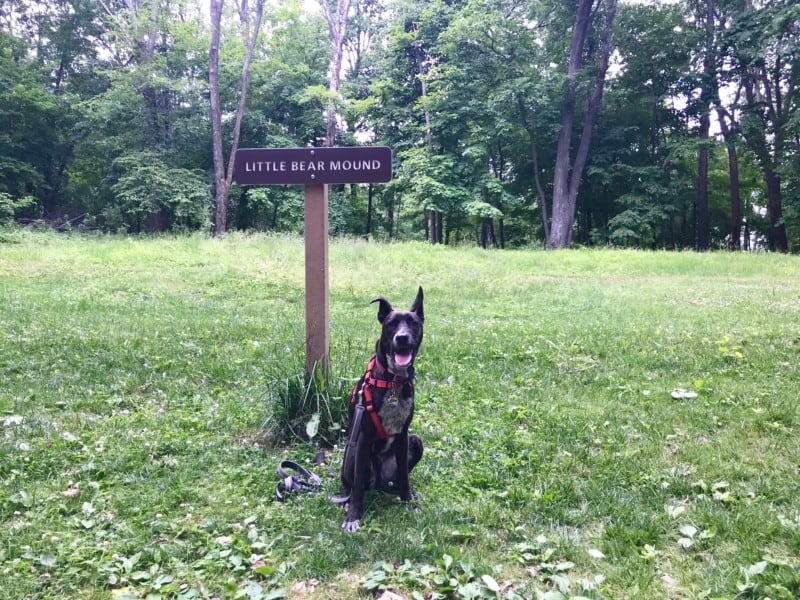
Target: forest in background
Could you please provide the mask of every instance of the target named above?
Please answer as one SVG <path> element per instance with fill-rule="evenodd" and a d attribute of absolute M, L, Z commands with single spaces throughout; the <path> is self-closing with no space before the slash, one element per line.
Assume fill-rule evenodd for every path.
<path fill-rule="evenodd" d="M 245 230 L 302 232 L 304 191 L 298 187 L 241 187 L 225 183 L 225 167 L 235 147 L 282 147 L 373 144 L 389 146 L 394 152 L 394 178 L 389 184 L 333 186 L 330 192 L 330 230 L 333 234 L 490 247 L 600 245 L 647 248 L 800 251 L 800 6 L 793 0 L 689 0 L 665 3 L 606 0 L 321 0 L 313 7 L 299 1 L 79 0 L 3 0 L 0 4 L 0 223 L 129 233 Z"/>

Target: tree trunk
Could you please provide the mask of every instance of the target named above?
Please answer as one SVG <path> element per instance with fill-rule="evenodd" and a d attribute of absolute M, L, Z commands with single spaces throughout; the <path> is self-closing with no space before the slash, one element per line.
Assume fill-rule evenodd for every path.
<path fill-rule="evenodd" d="M 427 83 L 425 77 L 427 75 L 428 69 L 426 62 L 427 57 L 421 43 L 416 41 L 412 46 L 419 76 L 419 80 L 421 88 L 421 96 L 423 99 L 427 98 Z M 433 209 L 425 209 L 426 221 L 426 237 L 431 244 L 441 243 L 442 236 L 440 227 L 437 232 L 437 219 L 440 224 L 442 216 L 440 212 Z M 431 117 L 427 102 L 423 102 L 423 113 L 425 124 L 425 144 L 430 153 L 432 150 L 432 138 Z"/>
<path fill-rule="evenodd" d="M 331 95 L 329 102 L 333 103 L 333 100 L 340 90 L 341 72 L 346 29 L 351 0 L 337 0 L 334 13 L 332 13 L 328 0 L 318 0 L 322 9 L 328 25 L 331 42 L 332 53 L 329 86 L 329 91 Z M 326 146 L 331 147 L 335 146 L 337 126 L 337 115 L 335 106 L 331 104 L 326 111 Z"/>
<path fill-rule="evenodd" d="M 372 232 L 372 219 L 373 205 L 374 187 L 371 183 L 368 186 L 368 204 L 367 211 L 366 228 L 365 234 L 368 239 Z"/>
<path fill-rule="evenodd" d="M 561 117 L 561 130 L 557 146 L 554 179 L 552 221 L 548 246 L 552 249 L 569 247 L 575 209 L 569 205 L 569 178 L 571 163 L 571 151 L 572 131 L 575 113 L 578 71 L 581 66 L 581 59 L 586 38 L 591 22 L 590 16 L 592 4 L 592 0 L 580 0 L 569 56 L 566 87 Z"/>
<path fill-rule="evenodd" d="M 214 230 L 216 235 L 220 235 L 226 231 L 229 193 L 224 170 L 224 163 L 222 137 L 222 124 L 219 88 L 219 56 L 221 32 L 221 19 L 224 0 L 210 0 L 210 12 L 212 28 L 209 55 L 209 82 L 212 137 L 212 148 L 214 171 L 214 193 L 216 202 Z"/>
<path fill-rule="evenodd" d="M 442 217 L 442 213 L 434 210 L 426 210 L 426 220 L 427 218 L 426 228 L 428 231 L 428 239 L 431 244 L 437 244 L 442 243 L 442 225 L 443 221 Z"/>
<path fill-rule="evenodd" d="M 534 184 L 535 183 L 541 208 L 541 214 L 544 240 L 546 244 L 549 237 L 549 224 L 547 210 L 547 201 L 545 192 L 541 182 L 536 142 L 536 138 L 534 126 L 528 116 L 529 111 L 525 105 L 523 100 L 520 96 L 518 103 L 523 126 L 529 137 L 530 154 L 532 163 Z"/>
<path fill-rule="evenodd" d="M 247 1 L 243 0 L 239 5 L 239 15 L 247 48 L 242 67 L 240 95 L 234 125 L 232 142 L 227 167 L 224 160 L 222 142 L 222 119 L 219 86 L 219 58 L 221 31 L 221 20 L 224 0 L 210 0 L 210 10 L 212 26 L 211 43 L 209 53 L 209 86 L 212 129 L 212 154 L 214 166 L 214 183 L 216 204 L 214 234 L 221 235 L 225 233 L 227 226 L 230 190 L 233 178 L 235 155 L 238 148 L 241 128 L 246 102 L 250 66 L 263 15 L 265 0 L 256 0 L 255 18 L 251 27 Z"/>
<path fill-rule="evenodd" d="M 716 84 L 714 33 L 714 23 L 715 7 L 714 0 L 706 0 L 705 31 L 705 45 L 703 59 L 703 70 L 701 77 L 699 128 L 699 142 L 697 196 L 695 209 L 696 225 L 695 231 L 696 251 L 703 251 L 708 250 L 710 245 L 710 217 L 708 187 L 709 165 L 710 114 L 712 101 Z"/>
<path fill-rule="evenodd" d="M 777 161 L 773 155 L 783 146 L 781 135 L 774 134 L 771 145 L 767 138 L 767 122 L 763 127 L 752 127 L 744 133 L 748 143 L 761 164 L 767 189 L 767 208 L 770 222 L 769 241 L 769 250 L 788 253 L 788 237 L 782 215 L 782 196 L 780 180 L 775 170 L 774 165 Z M 745 78 L 744 87 L 748 108 L 756 111 L 761 103 L 769 104 L 762 96 L 752 78 Z M 773 114 L 773 124 L 775 119 Z"/>
<path fill-rule="evenodd" d="M 726 147 L 728 160 L 730 188 L 731 236 L 728 248 L 733 251 L 738 251 L 742 249 L 742 207 L 740 191 L 738 156 L 735 140 L 735 131 L 728 122 L 725 110 L 718 108 L 717 113 L 720 127 Z"/>
<path fill-rule="evenodd" d="M 562 111 L 561 130 L 557 147 L 554 175 L 552 218 L 548 243 L 550 249 L 568 248 L 571 244 L 578 190 L 587 159 L 594 125 L 600 110 L 605 79 L 611 47 L 611 37 L 616 10 L 616 0 L 608 0 L 607 12 L 601 42 L 600 54 L 597 58 L 598 71 L 592 91 L 588 101 L 584 126 L 574 162 L 571 159 L 572 132 L 577 102 L 578 74 L 583 65 L 584 48 L 591 22 L 592 0 L 580 0 L 570 49 L 565 96 Z"/>
<path fill-rule="evenodd" d="M 786 253 L 788 250 L 788 238 L 782 215 L 782 197 L 780 179 L 777 173 L 772 168 L 764 167 L 764 176 L 767 189 L 768 206 L 768 210 L 770 222 L 769 241 L 769 246 L 770 250 Z"/>
<path fill-rule="evenodd" d="M 697 194 L 695 209 L 695 238 L 697 251 L 705 251 L 709 249 L 710 226 L 708 191 L 709 153 L 709 142 L 710 116 L 704 108 L 700 117 L 698 167 Z"/>

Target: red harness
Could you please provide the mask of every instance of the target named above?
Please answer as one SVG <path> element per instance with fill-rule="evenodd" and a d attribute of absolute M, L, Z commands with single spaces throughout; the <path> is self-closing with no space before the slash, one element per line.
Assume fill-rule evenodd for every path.
<path fill-rule="evenodd" d="M 386 440 L 393 436 L 386 433 L 379 415 L 375 409 L 373 402 L 373 388 L 398 390 L 407 382 L 413 378 L 402 377 L 389 373 L 390 379 L 384 378 L 386 371 L 373 355 L 363 376 L 356 385 L 353 391 L 351 399 L 351 405 L 357 405 L 359 393 L 364 399 L 364 405 L 372 420 L 379 438 Z"/>

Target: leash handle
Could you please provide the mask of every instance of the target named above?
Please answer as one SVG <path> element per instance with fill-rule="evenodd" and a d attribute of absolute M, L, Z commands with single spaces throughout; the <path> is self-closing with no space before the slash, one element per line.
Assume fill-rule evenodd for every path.
<path fill-rule="evenodd" d="M 276 496 L 279 501 L 284 501 L 289 493 L 294 492 L 308 492 L 314 494 L 318 493 L 318 489 L 322 483 L 320 477 L 309 471 L 299 464 L 290 460 L 286 460 L 281 462 L 277 469 L 278 476 L 281 478 L 276 487 Z"/>

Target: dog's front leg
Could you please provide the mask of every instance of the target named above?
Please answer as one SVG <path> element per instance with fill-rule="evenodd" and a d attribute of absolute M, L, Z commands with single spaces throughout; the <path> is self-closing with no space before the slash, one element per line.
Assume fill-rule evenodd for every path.
<path fill-rule="evenodd" d="M 394 446 L 397 468 L 397 484 L 401 500 L 408 503 L 412 499 L 411 495 L 409 474 L 408 451 L 409 447 L 408 432 L 406 428 L 402 433 L 398 435 L 394 442 Z"/>
<path fill-rule="evenodd" d="M 359 530 L 360 526 L 360 522 L 363 512 L 363 501 L 365 493 L 366 481 L 369 468 L 369 455 L 371 443 L 367 439 L 369 436 L 363 432 L 359 437 L 355 449 L 354 470 L 352 480 L 352 488 L 350 492 L 350 498 L 346 515 L 342 528 L 349 533 L 353 533 Z"/>

